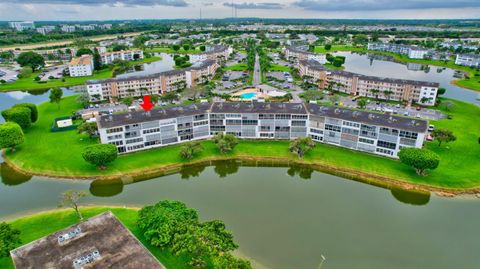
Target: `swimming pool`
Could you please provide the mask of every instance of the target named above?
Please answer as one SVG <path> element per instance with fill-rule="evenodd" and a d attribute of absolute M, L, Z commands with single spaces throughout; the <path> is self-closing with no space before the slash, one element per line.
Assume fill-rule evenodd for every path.
<path fill-rule="evenodd" d="M 257 93 L 253 92 L 247 92 L 249 93 L 245 93 L 238 95 L 243 99 L 251 99 L 255 97 L 256 97 Z"/>

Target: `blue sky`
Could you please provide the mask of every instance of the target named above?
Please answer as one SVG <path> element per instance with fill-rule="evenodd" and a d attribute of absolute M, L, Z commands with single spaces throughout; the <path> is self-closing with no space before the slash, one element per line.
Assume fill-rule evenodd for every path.
<path fill-rule="evenodd" d="M 133 19 L 198 18 L 201 10 L 204 18 L 221 18 L 230 17 L 232 13 L 232 5 L 237 8 L 238 17 L 291 18 L 337 18 L 360 19 L 370 18 L 385 19 L 441 19 L 464 18 L 480 18 L 480 0 L 359 0 L 281 0 L 277 1 L 263 0 L 234 1 L 208 0 L 54 0 L 0 0 L 0 20 L 88 20 Z"/>

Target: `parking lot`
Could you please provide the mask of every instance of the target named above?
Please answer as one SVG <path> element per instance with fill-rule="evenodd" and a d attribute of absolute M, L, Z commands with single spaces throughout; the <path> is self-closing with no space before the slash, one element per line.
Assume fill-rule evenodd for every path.
<path fill-rule="evenodd" d="M 4 80 L 7 82 L 13 82 L 17 80 L 18 71 L 10 69 L 4 68 L 0 68 L 0 80 Z"/>
<path fill-rule="evenodd" d="M 267 83 L 274 87 L 285 90 L 295 90 L 296 87 L 293 84 L 293 79 L 289 73 L 287 72 L 270 72 L 268 73 L 267 74 Z"/>
<path fill-rule="evenodd" d="M 64 65 L 60 65 L 62 66 L 51 67 L 46 69 L 38 76 L 40 77 L 42 81 L 46 81 L 52 77 L 55 79 L 59 79 L 63 77 L 63 70 L 67 67 Z"/>
<path fill-rule="evenodd" d="M 222 79 L 217 86 L 216 90 L 229 90 L 244 86 L 247 82 L 247 73 L 242 71 L 232 71 L 230 70 L 225 72 L 223 77 L 222 78 Z"/>

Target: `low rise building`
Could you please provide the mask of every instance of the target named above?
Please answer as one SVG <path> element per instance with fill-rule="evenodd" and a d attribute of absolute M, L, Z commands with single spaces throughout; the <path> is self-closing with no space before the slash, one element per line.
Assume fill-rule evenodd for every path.
<path fill-rule="evenodd" d="M 127 51 L 121 50 L 123 51 L 110 52 L 106 52 L 101 54 L 101 58 L 102 64 L 108 64 L 116 60 L 130 61 L 134 60 L 143 59 L 144 55 L 142 50 L 125 50 Z"/>
<path fill-rule="evenodd" d="M 457 54 L 455 62 L 455 64 L 465 66 L 476 67 L 480 67 L 480 55 L 478 54 Z"/>
<path fill-rule="evenodd" d="M 318 62 L 324 65 L 327 61 L 326 56 L 325 54 L 320 54 L 308 52 L 306 47 L 297 47 L 291 46 L 289 47 L 283 48 L 283 53 L 287 59 L 295 61 L 297 63 L 302 60 L 313 60 Z"/>
<path fill-rule="evenodd" d="M 395 53 L 406 55 L 410 58 L 415 59 L 423 59 L 427 57 L 431 51 L 427 49 L 416 46 L 404 45 L 400 44 L 388 43 L 368 43 L 368 50 L 381 51 L 383 51 Z"/>
<path fill-rule="evenodd" d="M 80 57 L 72 59 L 68 66 L 69 72 L 71 77 L 75 77 L 90 76 L 93 74 L 94 67 L 93 58 L 91 55 L 83 55 Z"/>
<path fill-rule="evenodd" d="M 195 140 L 210 138 L 217 133 L 233 134 L 239 138 L 250 139 L 292 139 L 300 137 L 310 137 L 315 141 L 339 146 L 380 155 L 396 158 L 400 149 L 404 147 L 414 147 L 421 148 L 427 131 L 428 122 L 424 120 L 413 119 L 384 114 L 368 112 L 336 107 L 297 103 L 265 103 L 253 102 L 249 103 L 225 102 L 216 102 L 154 109 L 149 112 L 132 112 L 125 114 L 119 114 L 98 116 L 97 121 L 101 143 L 116 145 L 119 153 L 126 153 L 169 145 Z"/>
<path fill-rule="evenodd" d="M 142 76 L 136 76 L 122 77 L 100 80 L 92 80 L 86 82 L 86 88 L 91 100 L 110 100 L 113 98 L 135 97 L 147 94 L 162 94 L 182 88 L 192 88 L 205 80 L 213 77 L 219 65 L 214 60 L 207 60 L 207 61 L 193 65 L 187 68 L 168 71 Z"/>
<path fill-rule="evenodd" d="M 205 52 L 193 54 L 189 54 L 190 60 L 193 63 L 206 61 L 211 60 L 215 61 L 219 63 L 223 62 L 229 58 L 229 57 L 233 52 L 233 48 L 228 46 L 218 45 L 214 45 L 216 46 L 207 46 Z"/>
<path fill-rule="evenodd" d="M 318 81 L 320 89 L 331 89 L 350 94 L 354 96 L 362 96 L 385 100 L 404 101 L 410 103 L 414 102 L 424 105 L 431 106 L 435 104 L 439 83 L 389 78 L 384 78 L 371 76 L 367 76 L 350 72 L 335 70 L 331 70 L 326 68 L 317 62 L 312 60 L 301 60 L 298 66 L 300 76 L 307 76 L 312 77 L 314 81 Z"/>
<path fill-rule="evenodd" d="M 76 27 L 72 25 L 63 25 L 62 24 L 61 29 L 62 32 L 71 33 L 76 31 Z"/>
<path fill-rule="evenodd" d="M 41 26 L 43 27 L 36 28 L 36 31 L 41 34 L 45 35 L 55 30 L 57 28 L 54 26 Z"/>
<path fill-rule="evenodd" d="M 75 269 L 90 268 L 111 268 L 134 269 L 142 268 L 161 269 L 165 268 L 117 218 L 109 211 L 86 220 L 62 230 L 27 244 L 10 252 L 14 264 L 16 269 L 47 268 L 71 268 Z"/>

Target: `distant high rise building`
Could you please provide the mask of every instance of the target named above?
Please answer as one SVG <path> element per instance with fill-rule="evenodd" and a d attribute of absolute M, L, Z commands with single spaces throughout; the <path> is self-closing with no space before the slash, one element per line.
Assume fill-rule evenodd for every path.
<path fill-rule="evenodd" d="M 9 27 L 16 29 L 17 31 L 21 31 L 29 29 L 35 29 L 35 26 L 33 21 L 11 21 L 13 22 L 9 22 Z"/>

